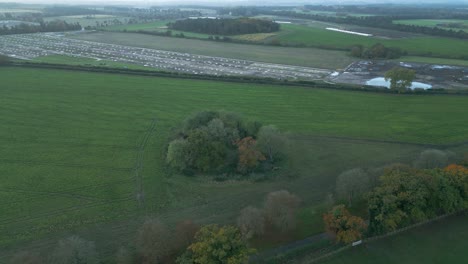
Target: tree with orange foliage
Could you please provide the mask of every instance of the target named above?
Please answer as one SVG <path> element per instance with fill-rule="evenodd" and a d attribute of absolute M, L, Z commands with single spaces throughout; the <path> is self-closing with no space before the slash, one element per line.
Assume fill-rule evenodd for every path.
<path fill-rule="evenodd" d="M 463 200 L 464 200 L 464 208 L 468 208 L 468 168 L 460 165 L 452 164 L 448 166 L 443 170 L 447 173 L 447 175 L 453 186 L 455 186 L 459 191 Z"/>
<path fill-rule="evenodd" d="M 238 167 L 238 172 L 245 173 L 257 167 L 260 161 L 266 160 L 265 156 L 257 149 L 256 145 L 256 141 L 251 137 L 245 137 L 237 142 L 239 158 Z"/>
<path fill-rule="evenodd" d="M 334 207 L 328 213 L 323 215 L 323 219 L 326 227 L 326 230 L 334 236 L 338 242 L 342 242 L 346 244 L 352 243 L 354 241 L 361 239 L 363 235 L 367 228 L 367 226 L 362 218 L 353 215 L 346 209 L 344 205 L 338 205 Z"/>

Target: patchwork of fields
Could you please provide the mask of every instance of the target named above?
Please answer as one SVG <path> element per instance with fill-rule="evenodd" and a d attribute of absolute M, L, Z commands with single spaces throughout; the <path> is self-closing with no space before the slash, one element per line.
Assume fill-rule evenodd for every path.
<path fill-rule="evenodd" d="M 201 223 L 229 223 L 243 206 L 261 204 L 266 193 L 280 189 L 287 189 L 299 195 L 306 207 L 318 205 L 328 193 L 333 191 L 336 175 L 349 168 L 379 166 L 393 162 L 409 162 L 429 144 L 454 144 L 448 148 L 460 154 L 467 151 L 468 128 L 465 124 L 468 97 L 456 96 L 399 96 L 380 94 L 249 84 L 237 84 L 212 81 L 187 80 L 62 71 L 10 68 L 0 68 L 0 77 L 3 83 L 0 89 L 0 174 L 2 178 L 0 185 L 1 210 L 0 225 L 1 238 L 0 243 L 0 259 L 8 256 L 10 247 L 24 246 L 44 249 L 55 244 L 57 238 L 75 231 L 88 239 L 96 241 L 99 251 L 110 256 L 121 243 L 129 243 L 141 218 L 156 214 L 165 222 L 174 223 L 183 219 L 193 219 Z M 221 183 L 213 182 L 207 177 L 189 177 L 169 174 L 164 168 L 165 145 L 172 129 L 191 113 L 207 109 L 223 109 L 237 112 L 266 124 L 273 124 L 291 133 L 292 150 L 291 159 L 278 173 L 278 179 L 257 183 L 245 181 Z M 310 235 L 318 230 L 302 228 L 298 238 Z M 142 193 L 145 199 L 136 200 L 137 195 Z"/>

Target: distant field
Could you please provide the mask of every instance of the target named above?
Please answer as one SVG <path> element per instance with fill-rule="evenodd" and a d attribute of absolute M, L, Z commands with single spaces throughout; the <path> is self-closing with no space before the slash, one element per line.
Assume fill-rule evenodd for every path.
<path fill-rule="evenodd" d="M 415 56 L 405 56 L 403 57 L 395 60 L 398 61 L 413 62 L 424 63 L 433 64 L 454 65 L 468 67 L 468 60 L 467 60 L 445 59 L 441 58 L 419 57 Z"/>
<path fill-rule="evenodd" d="M 404 264 L 423 263 L 429 264 L 438 263 L 468 263 L 468 224 L 468 216 L 464 215 L 447 219 L 425 226 L 394 236 L 351 249 L 321 263 L 332 264 L 359 263 L 368 263 L 383 264 L 400 263 Z"/>
<path fill-rule="evenodd" d="M 461 29 L 461 30 L 468 31 L 468 20 L 464 20 L 450 19 L 451 20 L 445 19 L 415 19 L 411 20 L 395 20 L 394 23 L 400 24 L 411 25 L 422 26 L 433 27 L 437 26 L 441 28 L 447 29 L 451 29 L 457 31 Z M 439 26 L 437 25 L 444 24 L 445 23 L 458 23 L 462 24 L 465 28 L 456 28 Z"/>
<path fill-rule="evenodd" d="M 102 28 L 103 30 L 120 31 L 140 31 L 138 30 L 157 32 L 166 32 L 169 30 L 171 31 L 173 35 L 179 34 L 183 34 L 188 37 L 198 38 L 203 39 L 207 39 L 211 35 L 183 31 L 173 30 L 168 29 L 166 25 L 172 21 L 169 20 L 165 21 L 157 21 L 149 23 L 119 25 Z"/>
<path fill-rule="evenodd" d="M 98 22 L 100 24 L 98 25 L 105 24 L 112 25 L 114 20 L 118 20 L 122 22 L 122 23 L 126 23 L 129 19 L 126 17 L 122 17 L 106 15 L 90 15 L 90 18 L 85 15 L 81 15 L 79 16 L 64 16 L 52 17 L 48 17 L 44 19 L 45 21 L 62 20 L 67 22 L 68 23 L 80 23 L 81 26 L 85 27 L 89 26 L 96 27 Z"/>
<path fill-rule="evenodd" d="M 71 37 L 74 38 L 91 41 L 124 45 L 189 53 L 210 56 L 214 56 L 263 62 L 304 66 L 329 69 L 344 68 L 355 60 L 347 55 L 346 52 L 338 51 L 330 51 L 318 49 L 303 48 L 281 47 L 254 45 L 248 45 L 231 43 L 175 38 L 126 33 L 104 32 L 96 32 L 98 33 L 76 35 Z"/>
<path fill-rule="evenodd" d="M 0 263 L 16 248 L 27 245 L 34 248 L 47 248 L 54 245 L 57 238 L 73 232 L 96 242 L 98 250 L 108 257 L 123 243 L 129 243 L 142 217 L 156 215 L 162 220 L 171 224 L 184 219 L 192 219 L 201 223 L 232 223 L 241 208 L 248 205 L 261 205 L 267 192 L 286 188 L 302 197 L 304 209 L 300 212 L 301 222 L 294 239 L 302 238 L 321 231 L 321 226 L 309 224 L 319 222 L 320 214 L 314 209 L 333 188 L 338 173 L 350 168 L 379 166 L 395 162 L 409 162 L 425 147 L 415 143 L 439 144 L 466 141 L 468 137 L 468 128 L 463 121 L 467 114 L 468 97 L 456 96 L 406 96 L 253 84 L 240 84 L 212 81 L 175 79 L 65 71 L 12 68 L 1 68 L 0 109 L 0 199 L 6 202 L 0 203 Z M 166 144 L 172 129 L 193 112 L 207 109 L 221 109 L 238 112 L 251 119 L 278 126 L 281 130 L 290 132 L 292 150 L 290 154 L 291 159 L 276 172 L 279 179 L 255 183 L 246 181 L 221 183 L 213 182 L 207 177 L 189 177 L 168 173 L 164 168 L 164 156 Z M 138 207 L 135 196 L 138 187 L 135 175 L 136 169 L 142 177 L 145 200 L 143 208 Z M 468 152 L 467 144 L 450 149 L 458 153 Z M 138 159 L 143 152 L 143 169 L 138 169 Z M 400 141 L 396 143 L 383 142 L 379 140 Z"/>
<path fill-rule="evenodd" d="M 468 52 L 467 45 L 465 40 L 437 37 L 419 37 L 399 39 L 382 39 L 352 35 L 344 33 L 336 32 L 318 28 L 296 25 L 287 24 L 282 26 L 282 33 L 278 35 L 276 39 L 282 43 L 320 47 L 340 48 L 344 49 L 356 44 L 360 44 L 366 46 L 370 46 L 376 43 L 381 43 L 389 47 L 397 47 L 402 49 L 408 51 L 410 55 L 431 55 L 452 58 L 457 58 L 461 56 L 468 56 Z"/>
<path fill-rule="evenodd" d="M 14 8 L 10 9 L 6 9 L 0 8 L 0 14 L 9 13 L 42 13 L 42 11 L 33 9 L 16 9 Z"/>

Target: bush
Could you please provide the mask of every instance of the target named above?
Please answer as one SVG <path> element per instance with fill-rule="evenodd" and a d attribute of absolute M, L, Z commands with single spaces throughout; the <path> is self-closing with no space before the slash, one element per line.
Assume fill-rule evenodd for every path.
<path fill-rule="evenodd" d="M 296 226 L 296 213 L 300 203 L 300 199 L 296 195 L 292 194 L 285 190 L 270 192 L 267 196 L 264 207 L 266 220 L 274 227 L 279 230 L 283 232 L 289 231 L 293 230 Z"/>
<path fill-rule="evenodd" d="M 241 210 L 240 215 L 237 219 L 237 225 L 241 232 L 244 238 L 249 239 L 255 236 L 262 235 L 264 234 L 265 224 L 265 218 L 262 211 L 252 206 L 249 206 Z"/>
<path fill-rule="evenodd" d="M 442 168 L 445 167 L 449 164 L 449 154 L 446 152 L 440 150 L 434 149 L 430 149 L 422 152 L 418 158 L 414 163 L 414 167 L 422 169 Z"/>
<path fill-rule="evenodd" d="M 170 231 L 164 224 L 157 220 L 152 219 L 145 222 L 138 231 L 136 239 L 136 246 L 137 252 L 140 258 L 142 263 L 159 263 L 166 257 L 171 253 L 172 247 L 170 242 L 172 237 Z"/>

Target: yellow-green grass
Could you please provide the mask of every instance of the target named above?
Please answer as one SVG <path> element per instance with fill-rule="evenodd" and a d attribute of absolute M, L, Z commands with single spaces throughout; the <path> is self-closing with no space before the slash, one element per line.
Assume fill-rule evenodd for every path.
<path fill-rule="evenodd" d="M 165 50 L 203 55 L 255 61 L 271 63 L 286 64 L 331 69 L 344 68 L 356 59 L 347 56 L 347 52 L 305 48 L 279 47 L 270 46 L 253 45 L 219 42 L 215 42 L 191 39 L 174 38 L 158 36 L 151 36 L 142 34 L 130 33 L 108 32 L 98 32 L 90 34 L 82 34 L 71 36 L 73 38 L 91 41 L 131 46 Z"/>
<path fill-rule="evenodd" d="M 233 223 L 240 209 L 248 205 L 261 206 L 267 192 L 285 188 L 302 197 L 304 209 L 301 213 L 299 230 L 290 238 L 299 239 L 322 231 L 319 214 L 311 210 L 321 203 L 327 194 L 333 192 L 335 179 L 339 173 L 349 168 L 379 166 L 394 162 L 409 162 L 425 147 L 415 143 L 441 144 L 467 141 L 468 129 L 464 122 L 467 112 L 468 97 L 456 96 L 404 96 L 307 88 L 149 77 L 66 71 L 1 67 L 0 72 L 2 83 L 0 90 L 0 178 L 0 212 L 0 262 L 16 249 L 28 246 L 39 249 L 52 247 L 58 238 L 75 233 L 97 243 L 98 250 L 108 257 L 123 243 L 131 243 L 140 220 L 150 216 L 157 217 L 171 225 L 181 220 L 192 219 L 199 223 Z M 289 161 L 281 164 L 276 179 L 262 182 L 240 181 L 216 183 L 206 176 L 189 177 L 170 173 L 165 169 L 164 156 L 167 141 L 173 128 L 192 113 L 206 109 L 222 109 L 236 112 L 265 124 L 274 124 L 284 131 L 289 131 L 292 148 Z M 134 180 L 139 154 L 143 153 L 142 166 L 138 171 L 142 178 L 145 201 L 140 209 L 135 198 L 139 181 Z M 467 152 L 466 144 L 454 149 L 458 153 Z M 145 136 L 149 138 L 143 149 L 141 145 Z M 401 143 L 386 143 L 378 140 L 393 140 Z M 151 134 L 149 129 L 154 121 L 155 129 Z"/>
<path fill-rule="evenodd" d="M 276 36 L 277 33 L 258 33 L 256 34 L 249 34 L 239 35 L 232 37 L 235 39 L 246 41 L 255 42 L 262 42 L 269 38 Z"/>
<path fill-rule="evenodd" d="M 276 39 L 282 43 L 296 45 L 304 45 L 316 47 L 322 47 L 346 49 L 354 45 L 359 44 L 366 46 L 370 46 L 377 43 L 381 43 L 389 47 L 396 47 L 406 51 L 413 56 L 425 56 L 429 55 L 441 57 L 454 58 L 458 58 L 462 56 L 468 56 L 467 42 L 465 40 L 437 37 L 418 37 L 398 39 L 381 39 L 374 37 L 367 37 L 354 35 L 317 28 L 297 25 L 286 24 L 282 26 L 282 32 Z"/>
<path fill-rule="evenodd" d="M 414 19 L 410 20 L 396 20 L 392 22 L 399 24 L 412 25 L 418 26 L 435 27 L 440 27 L 446 29 L 451 29 L 456 31 L 461 30 L 468 31 L 468 20 L 452 19 Z M 440 24 L 444 24 L 447 23 L 459 23 L 465 26 L 465 28 L 453 28 L 449 27 L 437 26 Z"/>
<path fill-rule="evenodd" d="M 321 262 L 328 264 L 363 263 L 387 264 L 394 263 L 426 263 L 430 264 L 435 263 L 468 263 L 468 252 L 466 249 L 468 246 L 468 215 L 453 217 L 408 231 L 388 238 L 362 245 L 347 251 L 345 251 L 327 261 Z"/>

